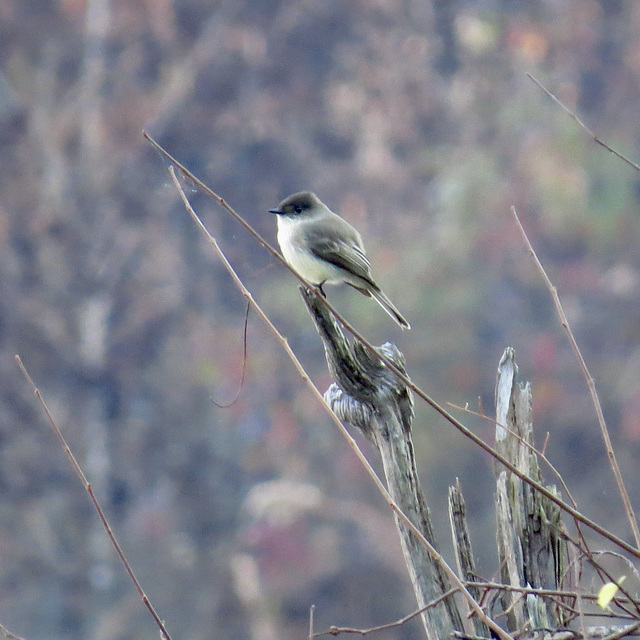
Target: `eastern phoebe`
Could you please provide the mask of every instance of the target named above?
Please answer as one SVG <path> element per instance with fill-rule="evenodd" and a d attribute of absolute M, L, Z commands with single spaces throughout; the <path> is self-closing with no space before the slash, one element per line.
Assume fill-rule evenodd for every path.
<path fill-rule="evenodd" d="M 374 281 L 371 274 L 370 263 L 366 256 L 361 237 L 357 230 L 342 218 L 334 213 L 311 192 L 300 192 L 289 196 L 269 212 L 277 214 L 278 242 L 286 262 L 306 280 L 319 288 L 324 295 L 323 287 L 324 283 L 335 284 L 345 282 L 367 296 L 373 296 L 386 312 L 404 329 L 410 329 L 410 325 Z"/>

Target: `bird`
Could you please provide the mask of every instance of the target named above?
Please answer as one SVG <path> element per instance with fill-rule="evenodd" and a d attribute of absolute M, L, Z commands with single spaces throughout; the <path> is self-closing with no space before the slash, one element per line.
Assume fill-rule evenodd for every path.
<path fill-rule="evenodd" d="M 410 325 L 373 279 L 370 262 L 367 257 L 360 233 L 349 223 L 331 210 L 311 191 L 303 191 L 288 196 L 269 212 L 277 215 L 277 239 L 285 261 L 301 276 L 325 295 L 323 288 L 324 284 L 338 284 L 344 282 L 367 296 L 372 296 L 397 324 L 403 329 L 411 329 Z"/>

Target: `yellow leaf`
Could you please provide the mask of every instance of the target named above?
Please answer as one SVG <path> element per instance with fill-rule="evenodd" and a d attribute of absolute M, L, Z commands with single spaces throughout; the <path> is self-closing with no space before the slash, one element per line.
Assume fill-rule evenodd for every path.
<path fill-rule="evenodd" d="M 610 603 L 616 595 L 619 588 L 618 585 L 622 583 L 627 576 L 622 576 L 619 580 L 617 584 L 610 582 L 603 585 L 598 594 L 597 601 L 599 606 L 604 609 L 608 608 Z"/>

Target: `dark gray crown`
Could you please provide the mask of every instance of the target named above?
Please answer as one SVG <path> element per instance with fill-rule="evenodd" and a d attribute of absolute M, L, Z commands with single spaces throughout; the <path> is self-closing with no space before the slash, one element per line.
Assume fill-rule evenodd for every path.
<path fill-rule="evenodd" d="M 282 215 L 295 216 L 314 208 L 318 202 L 318 198 L 311 192 L 298 192 L 287 197 L 279 204 L 277 209 L 270 210 L 270 212 Z"/>

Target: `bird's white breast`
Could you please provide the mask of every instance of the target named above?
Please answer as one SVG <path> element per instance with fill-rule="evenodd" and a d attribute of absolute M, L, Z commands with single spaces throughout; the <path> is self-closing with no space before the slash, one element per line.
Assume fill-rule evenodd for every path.
<path fill-rule="evenodd" d="M 304 237 L 304 229 L 306 222 L 279 215 L 277 221 L 278 228 L 277 239 L 286 262 L 304 278 L 312 284 L 320 284 L 327 282 L 341 281 L 338 268 L 325 261 L 318 258 L 310 252 L 306 245 Z"/>

